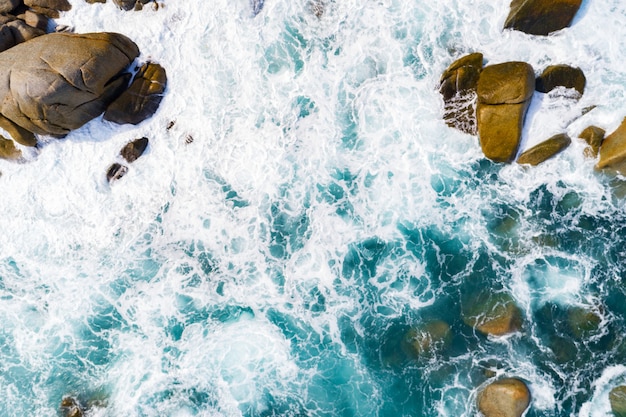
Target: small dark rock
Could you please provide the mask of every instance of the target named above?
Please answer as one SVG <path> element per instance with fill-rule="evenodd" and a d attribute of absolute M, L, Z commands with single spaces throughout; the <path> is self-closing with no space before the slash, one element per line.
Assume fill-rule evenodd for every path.
<path fill-rule="evenodd" d="M 540 92 L 546 93 L 559 86 L 562 86 L 568 88 L 574 88 L 581 95 L 583 94 L 586 83 L 586 79 L 583 71 L 579 68 L 573 67 L 566 65 L 554 65 L 546 68 L 536 80 L 536 84 L 535 89 Z"/>
<path fill-rule="evenodd" d="M 525 151 L 518 157 L 517 162 L 519 164 L 526 164 L 535 166 L 551 158 L 569 146 L 571 142 L 570 138 L 567 134 L 563 133 L 554 136 Z"/>
<path fill-rule="evenodd" d="M 113 163 L 109 168 L 106 175 L 108 181 L 111 182 L 117 180 L 121 178 L 128 172 L 128 168 L 125 166 L 118 163 Z"/>
<path fill-rule="evenodd" d="M 133 141 L 129 143 L 123 147 L 120 153 L 121 155 L 127 162 L 131 163 L 138 159 L 143 153 L 147 147 L 149 141 L 147 137 L 143 137 Z"/>
<path fill-rule="evenodd" d="M 110 121 L 120 124 L 130 123 L 131 124 L 137 124 L 153 115 L 156 111 L 162 99 L 166 86 L 166 73 L 163 67 L 158 64 L 148 62 L 141 67 L 128 89 L 109 105 L 104 115 L 104 119 Z"/>
<path fill-rule="evenodd" d="M 173 120 L 169 122 L 168 123 L 166 127 L 166 131 L 167 129 L 168 131 L 174 126 L 176 122 Z"/>

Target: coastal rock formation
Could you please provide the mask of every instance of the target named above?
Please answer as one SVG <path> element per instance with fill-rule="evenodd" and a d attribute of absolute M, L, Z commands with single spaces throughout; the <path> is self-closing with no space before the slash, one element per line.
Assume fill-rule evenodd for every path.
<path fill-rule="evenodd" d="M 21 151 L 15 146 L 15 142 L 0 135 L 0 159 L 15 160 L 19 160 L 22 156 Z"/>
<path fill-rule="evenodd" d="M 574 88 L 581 95 L 583 94 L 586 83 L 586 79 L 583 71 L 579 68 L 573 67 L 566 65 L 555 65 L 551 66 L 548 66 L 536 80 L 536 90 L 540 92 L 546 93 L 559 86 L 562 86 L 568 88 Z"/>
<path fill-rule="evenodd" d="M 129 123 L 132 124 L 137 124 L 153 115 L 158 108 L 163 96 L 166 86 L 167 80 L 164 68 L 158 64 L 147 62 L 139 70 L 129 88 L 125 91 L 107 107 L 103 117 L 106 120 L 121 124 Z"/>
<path fill-rule="evenodd" d="M 494 382 L 490 384 L 481 391 L 478 396 L 478 410 L 486 417 L 521 417 L 530 404 L 530 392 L 524 382 L 516 378 L 506 378 Z"/>
<path fill-rule="evenodd" d="M 522 316 L 520 310 L 511 296 L 506 293 L 497 293 L 493 294 L 487 292 L 471 296 L 471 301 L 463 304 L 463 321 L 468 325 L 474 328 L 485 335 L 500 336 L 515 332 L 521 329 L 522 321 Z"/>
<path fill-rule="evenodd" d="M 524 152 L 518 157 L 517 162 L 519 164 L 526 164 L 535 166 L 549 159 L 567 148 L 572 143 L 570 138 L 567 134 L 564 133 L 553 136 L 545 141 L 540 143 Z"/>
<path fill-rule="evenodd" d="M 614 388 L 610 391 L 609 396 L 609 400 L 614 417 L 626 417 L 626 386 L 622 385 Z"/>
<path fill-rule="evenodd" d="M 476 89 L 479 76 L 483 66 L 483 55 L 480 53 L 472 53 L 461 58 L 452 63 L 444 72 L 441 77 L 439 90 L 443 97 L 444 103 L 444 119 L 449 126 L 454 127 L 468 134 L 476 134 Z"/>
<path fill-rule="evenodd" d="M 511 162 L 515 157 L 519 147 L 524 118 L 534 91 L 535 78 L 533 70 L 529 64 L 522 62 L 507 62 L 485 67 L 482 71 L 478 80 L 477 87 L 478 102 L 477 109 L 477 127 L 481 147 L 486 157 L 497 162 Z"/>
<path fill-rule="evenodd" d="M 6 13 L 11 11 L 21 4 L 21 0 L 0 0 L 0 13 Z"/>
<path fill-rule="evenodd" d="M 101 114 L 109 103 L 126 88 L 126 79 L 122 74 L 139 53 L 137 46 L 125 36 L 117 33 L 94 33 L 84 34 L 54 33 L 35 38 L 14 47 L 0 54 L 0 113 L 11 122 L 28 131 L 42 135 L 63 136 Z"/>
<path fill-rule="evenodd" d="M 15 46 L 16 45 L 45 34 L 44 30 L 32 26 L 23 21 L 16 18 L 10 15 L 0 15 L 0 52 L 4 51 Z"/>
<path fill-rule="evenodd" d="M 512 0 L 510 7 L 510 12 L 504 24 L 504 28 L 513 29 L 535 35 L 545 35 L 564 28 L 570 25 L 574 17 L 581 5 L 582 0 Z"/>
<path fill-rule="evenodd" d="M 79 402 L 74 398 L 67 396 L 62 399 L 60 407 L 63 413 L 64 417 L 83 417 L 84 413 L 83 408 Z"/>
<path fill-rule="evenodd" d="M 599 160 L 596 165 L 596 169 L 610 169 L 619 172 L 623 174 L 626 173 L 626 117 L 617 129 L 605 138 L 599 150 Z"/>
<path fill-rule="evenodd" d="M 430 355 L 436 351 L 444 349 L 452 342 L 452 335 L 449 324 L 441 320 L 434 320 L 410 329 L 403 340 L 404 348 L 409 355 L 417 358 Z"/>
<path fill-rule="evenodd" d="M 600 148 L 603 142 L 605 134 L 605 130 L 599 127 L 595 126 L 587 126 L 579 135 L 579 137 L 585 140 L 589 146 L 585 151 L 585 155 L 595 158 L 598 154 Z"/>

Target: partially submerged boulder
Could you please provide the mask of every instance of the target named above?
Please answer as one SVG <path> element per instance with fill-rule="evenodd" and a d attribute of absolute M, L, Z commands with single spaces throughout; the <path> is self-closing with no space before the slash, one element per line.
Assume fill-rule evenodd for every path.
<path fill-rule="evenodd" d="M 167 80 L 165 69 L 158 64 L 149 62 L 142 65 L 129 88 L 123 92 L 120 96 L 109 105 L 103 117 L 106 120 L 121 124 L 137 124 L 153 115 L 156 111 L 161 101 L 166 87 Z"/>
<path fill-rule="evenodd" d="M 516 378 L 505 378 L 494 382 L 485 387 L 478 395 L 478 410 L 486 417 L 521 417 L 530 404 L 530 391 L 524 382 Z"/>
<path fill-rule="evenodd" d="M 526 164 L 535 166 L 553 157 L 568 147 L 572 143 L 570 138 L 566 133 L 562 133 L 553 136 L 545 141 L 540 143 L 524 152 L 518 157 L 517 162 L 519 164 Z"/>
<path fill-rule="evenodd" d="M 403 340 L 404 348 L 409 355 L 417 358 L 430 356 L 436 351 L 444 349 L 449 346 L 452 340 L 452 334 L 449 326 L 445 321 L 439 320 L 432 320 L 410 329 Z"/>
<path fill-rule="evenodd" d="M 626 175 L 626 117 L 617 129 L 605 138 L 599 151 L 599 160 L 596 165 L 596 168 L 601 169 L 610 169 Z"/>
<path fill-rule="evenodd" d="M 599 330 L 602 320 L 601 313 L 590 308 L 580 307 L 572 307 L 568 310 L 567 321 L 569 329 L 574 336 L 578 338 L 581 338 Z"/>
<path fill-rule="evenodd" d="M 600 148 L 603 142 L 605 134 L 605 130 L 599 127 L 595 126 L 587 126 L 579 135 L 579 137 L 585 140 L 589 146 L 588 150 L 585 150 L 585 155 L 595 158 L 598 154 Z"/>
<path fill-rule="evenodd" d="M 561 85 L 566 88 L 573 88 L 581 95 L 583 94 L 586 83 L 586 79 L 583 71 L 579 68 L 566 65 L 553 65 L 547 67 L 537 79 L 536 82 L 536 90 L 540 92 L 546 93 Z"/>
<path fill-rule="evenodd" d="M 581 5 L 582 0 L 512 0 L 510 7 L 510 12 L 504 24 L 504 28 L 513 29 L 535 35 L 546 35 L 569 26 Z"/>
<path fill-rule="evenodd" d="M 626 417 L 626 385 L 622 385 L 614 388 L 609 392 L 609 400 L 614 417 Z"/>
<path fill-rule="evenodd" d="M 69 396 L 67 396 L 62 399 L 60 407 L 63 413 L 64 417 L 83 417 L 84 413 L 84 407 L 80 404 L 78 400 Z"/>
<path fill-rule="evenodd" d="M 127 162 L 131 163 L 138 159 L 143 153 L 147 147 L 149 141 L 147 137 L 143 137 L 130 142 L 121 149 L 120 154 Z"/>
<path fill-rule="evenodd" d="M 126 79 L 122 74 L 139 53 L 136 44 L 122 34 L 105 32 L 84 34 L 54 33 L 38 37 L 9 49 L 0 55 L 0 113 L 13 123 L 31 132 L 42 135 L 63 136 L 101 114 L 109 103 L 126 88 Z"/>
<path fill-rule="evenodd" d="M 481 73 L 477 85 L 478 104 L 477 109 L 477 121 L 478 133 L 482 150 L 486 157 L 497 162 L 510 162 L 515 158 L 520 144 L 523 122 L 533 94 L 535 81 L 533 69 L 529 64 L 522 62 L 507 62 L 485 67 Z"/>
<path fill-rule="evenodd" d="M 515 332 L 521 329 L 522 321 L 522 315 L 520 310 L 511 296 L 506 293 L 495 293 L 486 292 L 472 295 L 471 299 L 463 305 L 463 321 L 468 325 L 474 328 L 485 335 L 501 336 Z"/>
<path fill-rule="evenodd" d="M 476 134 L 476 88 L 478 80 L 483 64 L 483 55 L 480 53 L 472 53 L 461 58 L 453 62 L 444 72 L 441 77 L 439 90 L 443 97 L 444 101 L 444 119 L 449 126 L 454 127 L 468 134 Z"/>
<path fill-rule="evenodd" d="M 0 135 L 0 159 L 15 160 L 19 160 L 22 156 L 22 152 L 15 146 L 15 142 Z"/>
<path fill-rule="evenodd" d="M 119 163 L 113 163 L 108 169 L 106 175 L 108 182 L 112 182 L 117 180 L 123 177 L 128 171 L 128 167 L 124 166 Z"/>

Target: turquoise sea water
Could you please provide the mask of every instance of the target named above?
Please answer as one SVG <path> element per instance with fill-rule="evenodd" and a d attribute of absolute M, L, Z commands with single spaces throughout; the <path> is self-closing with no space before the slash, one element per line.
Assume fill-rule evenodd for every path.
<path fill-rule="evenodd" d="M 626 8 L 619 0 L 584 3 L 572 26 L 547 38 L 500 30 L 508 12 L 508 1 L 287 1 L 164 0 L 158 11 L 121 12 L 111 4 L 90 4 L 75 0 L 72 9 L 58 20 L 79 32 L 114 31 L 125 33 L 140 45 L 140 61 L 154 60 L 167 68 L 168 89 L 157 115 L 137 126 L 117 126 L 97 119 L 62 140 L 43 138 L 44 146 L 23 165 L 0 161 L 1 226 L 0 253 L 0 416 L 62 416 L 61 399 L 70 394 L 88 409 L 86 416 L 474 416 L 477 391 L 496 377 L 511 376 L 526 380 L 533 398 L 527 416 L 609 416 L 608 391 L 626 380 L 624 249 L 626 240 L 623 179 L 596 172 L 576 135 L 591 123 L 613 131 L 626 115 L 626 73 L 623 67 Z M 476 138 L 448 128 L 442 120 L 443 104 L 437 90 L 440 73 L 456 58 L 480 50 L 489 64 L 522 59 L 539 71 L 549 64 L 578 65 L 587 75 L 587 90 L 578 102 L 565 94 L 535 95 L 523 135 L 525 148 L 563 130 L 574 139 L 570 149 L 535 169 L 493 163 L 483 158 Z M 462 322 L 462 311 L 495 293 L 508 294 L 522 308 L 522 331 L 503 338 L 486 338 Z M 406 347 L 407 334 L 436 319 L 451 326 L 450 344 L 416 358 Z M 150 139 L 149 148 L 122 179 L 109 186 L 104 175 L 124 144 L 143 135 Z M 571 324 L 579 311 L 591 311 L 598 320 L 582 329 Z"/>

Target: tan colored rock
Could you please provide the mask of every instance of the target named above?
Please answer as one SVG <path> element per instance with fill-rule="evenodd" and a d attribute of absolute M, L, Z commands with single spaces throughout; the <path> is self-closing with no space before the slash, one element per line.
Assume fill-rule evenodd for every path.
<path fill-rule="evenodd" d="M 71 5 L 68 0 L 24 0 L 24 4 L 32 8 L 43 8 L 61 11 L 68 11 L 71 9 Z"/>
<path fill-rule="evenodd" d="M 537 79 L 535 89 L 540 92 L 546 93 L 559 86 L 575 89 L 581 96 L 584 92 L 586 81 L 586 77 L 580 68 L 574 67 L 567 65 L 553 65 L 547 67 Z"/>
<path fill-rule="evenodd" d="M 614 417 L 626 417 L 626 386 L 622 385 L 614 388 L 610 391 L 609 396 L 609 400 Z"/>
<path fill-rule="evenodd" d="M 521 417 L 530 404 L 530 392 L 524 382 L 516 378 L 506 378 L 494 382 L 490 384 L 481 391 L 478 396 L 478 407 L 480 412 L 486 417 Z"/>
<path fill-rule="evenodd" d="M 26 41 L 45 34 L 45 31 L 31 26 L 27 24 L 23 21 L 12 18 L 7 18 L 0 28 L 0 52 L 4 51 Z"/>
<path fill-rule="evenodd" d="M 49 20 L 49 18 L 43 15 L 38 14 L 30 10 L 25 11 L 24 19 L 25 23 L 30 26 L 39 29 L 43 31 L 47 31 Z"/>
<path fill-rule="evenodd" d="M 524 152 L 518 157 L 517 162 L 519 164 L 526 164 L 535 166 L 553 157 L 565 149 L 571 144 L 571 140 L 567 134 L 563 133 L 551 137 L 545 141 L 540 143 Z"/>
<path fill-rule="evenodd" d="M 113 33 L 74 34 L 68 33 L 51 33 L 18 45 L 0 54 L 0 114 L 24 129 L 37 134 L 56 136 L 63 136 L 101 114 L 109 103 L 126 87 L 125 80 L 119 76 L 126 69 L 139 53 L 137 46 L 124 35 Z"/>
<path fill-rule="evenodd" d="M 480 53 L 472 53 L 461 58 L 452 63 L 444 72 L 441 77 L 439 90 L 443 97 L 444 101 L 444 119 L 448 125 L 469 134 L 476 134 L 476 88 L 479 76 L 482 69 L 483 55 Z"/>
<path fill-rule="evenodd" d="M 585 150 L 585 155 L 593 158 L 597 157 L 600 148 L 604 139 L 605 134 L 605 130 L 596 126 L 589 126 L 582 131 L 578 136 L 583 139 L 587 142 L 589 146 L 589 151 Z"/>
<path fill-rule="evenodd" d="M 483 152 L 487 158 L 497 162 L 511 162 L 515 157 L 519 148 L 524 119 L 534 91 L 535 78 L 532 67 L 528 64 L 521 62 L 507 62 L 485 67 L 480 75 L 477 86 L 478 103 L 477 108 L 477 122 L 479 139 Z"/>
<path fill-rule="evenodd" d="M 0 13 L 6 13 L 11 11 L 21 4 L 21 0 L 0 0 Z"/>
<path fill-rule="evenodd" d="M 510 7 L 510 12 L 504 24 L 504 29 L 509 28 L 535 35 L 545 35 L 564 28 L 570 25 L 574 17 L 581 5 L 582 0 L 512 0 Z"/>
<path fill-rule="evenodd" d="M 474 328 L 485 335 L 501 336 L 515 332 L 521 329 L 522 323 L 522 315 L 520 310 L 511 296 L 505 293 L 484 293 L 472 298 L 470 302 L 464 304 L 463 309 L 463 321 L 468 325 Z"/>
<path fill-rule="evenodd" d="M 22 156 L 21 151 L 15 146 L 15 142 L 13 140 L 7 139 L 0 135 L 0 159 L 15 160 L 19 160 Z"/>
<path fill-rule="evenodd" d="M 626 117 L 617 129 L 605 138 L 599 150 L 599 160 L 596 165 L 596 169 L 609 169 L 614 170 L 623 174 L 626 173 Z"/>

